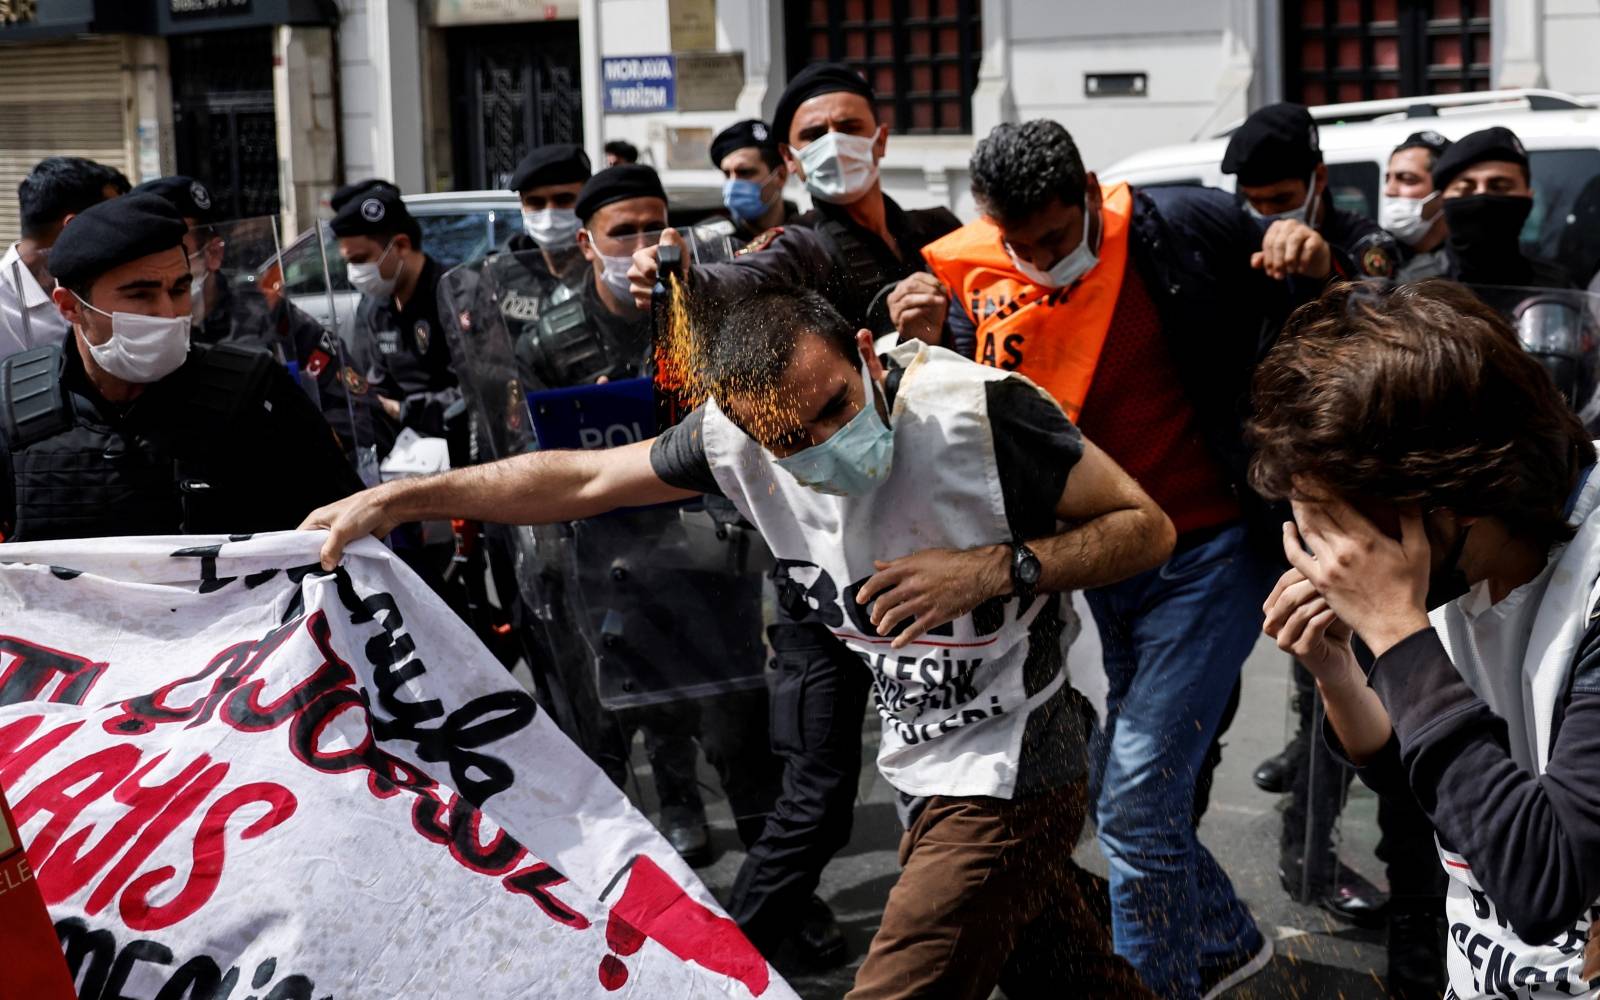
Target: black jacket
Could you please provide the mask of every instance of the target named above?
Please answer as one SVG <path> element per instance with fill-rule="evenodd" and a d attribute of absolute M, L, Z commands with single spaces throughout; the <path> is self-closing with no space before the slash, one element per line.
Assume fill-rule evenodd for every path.
<path fill-rule="evenodd" d="M 381 302 L 364 295 L 355 313 L 353 339 L 356 357 L 366 366 L 366 379 L 374 393 L 401 402 L 400 424 L 428 436 L 444 436 L 444 412 L 461 397 L 446 337 L 449 319 L 441 313 L 438 290 L 442 270 L 431 257 L 426 259 L 413 294 L 403 309 L 396 310 L 392 298 Z"/>
<path fill-rule="evenodd" d="M 756 288 L 771 285 L 810 288 L 825 296 L 851 323 L 880 331 L 889 329 L 884 298 L 901 279 L 927 268 L 920 249 L 962 225 L 946 207 L 906 211 L 885 195 L 886 224 L 898 245 L 898 255 L 879 237 L 854 223 L 842 207 L 819 202 L 817 208 L 797 218 L 794 224 L 773 229 L 754 240 L 736 260 L 728 263 L 702 265 L 690 271 L 690 281 L 703 307 L 713 308 Z"/>
<path fill-rule="evenodd" d="M 1278 283 L 1250 265 L 1251 256 L 1260 249 L 1261 229 L 1226 191 L 1198 186 L 1175 186 L 1136 190 L 1130 233 L 1130 255 L 1160 315 L 1162 330 L 1177 373 L 1207 441 L 1264 545 L 1276 546 L 1280 519 L 1268 513 L 1246 482 L 1249 452 L 1244 440 L 1251 381 L 1256 366 L 1274 342 L 1293 306 L 1318 296 L 1326 283 L 1303 278 Z"/>
<path fill-rule="evenodd" d="M 241 533 L 293 529 L 311 510 L 361 489 L 362 484 L 340 450 L 329 427 L 284 369 L 261 351 L 194 345 L 184 365 L 124 406 L 103 399 L 86 375 L 71 333 L 63 346 L 16 353 L 0 365 L 0 531 L 11 541 L 145 534 Z"/>

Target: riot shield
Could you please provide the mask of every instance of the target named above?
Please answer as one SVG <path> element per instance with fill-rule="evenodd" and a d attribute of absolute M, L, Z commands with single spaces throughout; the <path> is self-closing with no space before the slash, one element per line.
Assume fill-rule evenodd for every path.
<path fill-rule="evenodd" d="M 1596 390 L 1600 383 L 1600 296 L 1574 289 L 1478 284 L 1466 285 L 1481 300 L 1502 314 L 1511 324 L 1523 349 L 1539 360 L 1590 432 L 1600 431 L 1600 399 Z"/>
<path fill-rule="evenodd" d="M 767 732 L 764 574 L 769 558 L 757 534 L 732 515 L 696 502 L 626 510 L 561 525 L 493 530 L 499 552 L 509 560 L 544 662 L 534 665 L 537 684 L 565 729 L 619 784 L 628 784 L 644 806 L 651 797 L 633 761 L 635 742 L 642 741 L 664 827 L 677 844 L 676 830 L 703 826 L 704 807 L 697 758 L 697 745 L 715 768 L 740 831 L 753 836 L 776 793 L 779 770 Z M 479 461 L 540 449 L 601 449 L 650 438 L 656 434 L 654 396 L 647 373 L 648 331 L 639 344 L 596 336 L 581 311 L 596 302 L 581 283 L 593 278 L 587 264 L 569 281 L 559 253 L 502 253 L 451 270 L 441 281 L 441 297 L 451 314 L 450 344 L 465 398 L 472 409 Z M 606 381 L 558 385 L 560 374 L 609 371 Z"/>
<path fill-rule="evenodd" d="M 376 453 L 393 440 L 393 431 L 375 398 L 366 394 L 365 381 L 348 363 L 336 329 L 319 317 L 334 317 L 338 308 L 319 258 L 314 268 L 289 266 L 276 218 L 268 216 L 196 226 L 188 236 L 193 283 L 193 337 L 196 342 L 264 349 L 284 364 L 328 420 L 353 465 L 369 482 L 367 471 L 376 467 Z"/>

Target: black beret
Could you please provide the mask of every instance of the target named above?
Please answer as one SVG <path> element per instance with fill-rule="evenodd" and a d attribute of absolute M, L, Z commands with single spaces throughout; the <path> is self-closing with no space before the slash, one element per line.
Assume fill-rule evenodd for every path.
<path fill-rule="evenodd" d="M 1436 160 L 1432 173 L 1435 190 L 1442 190 L 1458 175 L 1470 166 L 1489 161 L 1503 161 L 1519 164 L 1526 172 L 1529 162 L 1525 148 L 1516 135 L 1507 128 L 1496 126 L 1472 133 L 1456 141 Z"/>
<path fill-rule="evenodd" d="M 596 173 L 586 182 L 579 195 L 575 207 L 578 218 L 586 223 L 598 209 L 615 202 L 638 197 L 653 197 L 666 201 L 667 197 L 658 175 L 651 166 L 639 164 L 619 164 Z"/>
<path fill-rule="evenodd" d="M 813 97 L 828 93 L 845 92 L 857 94 L 871 103 L 876 99 L 873 89 L 858 72 L 841 63 L 818 62 L 807 65 L 789 82 L 779 99 L 773 115 L 772 133 L 777 141 L 787 143 L 794 116 L 803 103 Z"/>
<path fill-rule="evenodd" d="M 363 236 L 376 236 L 406 233 L 416 238 L 417 227 L 395 186 L 386 182 L 378 182 L 339 198 L 339 205 L 329 226 L 336 237 Z"/>
<path fill-rule="evenodd" d="M 1237 175 L 1239 184 L 1254 186 L 1269 184 L 1290 179 L 1305 179 L 1322 160 L 1316 125 L 1305 105 L 1284 102 L 1266 106 L 1251 114 L 1230 138 L 1221 166 L 1223 172 Z"/>
<path fill-rule="evenodd" d="M 180 247 L 188 226 L 176 208 L 163 197 L 148 193 L 131 193 L 96 204 L 76 215 L 62 230 L 49 255 L 48 266 L 53 278 L 66 287 L 84 287 L 108 271 L 129 262 Z"/>
<path fill-rule="evenodd" d="M 382 188 L 391 192 L 397 197 L 401 195 L 400 189 L 390 182 L 376 178 L 368 178 L 363 180 L 350 183 L 342 186 L 335 191 L 330 198 L 330 207 L 336 212 L 343 208 L 354 196 L 375 187 Z"/>
<path fill-rule="evenodd" d="M 582 182 L 588 180 L 592 172 L 590 160 L 583 148 L 572 144 L 553 144 L 536 148 L 528 153 L 519 163 L 509 181 L 509 190 L 519 193 L 539 186 Z"/>
<path fill-rule="evenodd" d="M 710 156 L 713 166 L 720 170 L 723 158 L 737 150 L 751 147 L 776 152 L 777 142 L 773 132 L 766 123 L 757 118 L 736 123 L 717 134 L 710 145 Z"/>
<path fill-rule="evenodd" d="M 1436 158 L 1452 145 L 1450 140 L 1436 131 L 1425 130 L 1413 133 L 1391 151 L 1391 155 L 1407 149 L 1418 148 L 1428 150 L 1431 155 Z"/>
<path fill-rule="evenodd" d="M 184 175 L 174 175 L 144 182 L 131 189 L 130 194 L 148 193 L 159 196 L 168 201 L 183 217 L 195 219 L 202 223 L 216 221 L 216 208 L 210 191 L 200 180 Z"/>

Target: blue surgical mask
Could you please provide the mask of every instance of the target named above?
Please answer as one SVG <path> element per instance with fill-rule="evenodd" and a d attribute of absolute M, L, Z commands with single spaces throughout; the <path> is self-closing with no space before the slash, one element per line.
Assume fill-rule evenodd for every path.
<path fill-rule="evenodd" d="M 874 388 L 864 362 L 862 372 L 865 394 L 863 408 L 847 424 L 824 441 L 790 456 L 776 460 L 776 464 L 794 477 L 799 484 L 821 494 L 859 497 L 869 493 L 888 477 L 891 470 L 894 446 L 893 431 L 877 413 Z"/>
<path fill-rule="evenodd" d="M 1316 176 L 1314 172 L 1308 181 L 1308 197 L 1302 205 L 1295 209 L 1272 215 L 1267 215 L 1260 212 L 1247 200 L 1244 202 L 1247 212 L 1256 220 L 1269 225 L 1277 220 L 1293 220 L 1315 227 L 1315 219 L 1319 193 L 1316 188 Z"/>
<path fill-rule="evenodd" d="M 733 216 L 742 221 L 756 221 L 769 210 L 776 199 L 765 200 L 763 190 L 765 185 L 754 181 L 730 177 L 724 184 L 722 194 L 723 202 Z"/>

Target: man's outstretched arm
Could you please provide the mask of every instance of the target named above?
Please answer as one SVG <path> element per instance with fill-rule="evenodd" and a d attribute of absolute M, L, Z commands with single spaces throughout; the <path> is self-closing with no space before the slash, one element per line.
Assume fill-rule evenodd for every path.
<path fill-rule="evenodd" d="M 513 524 L 539 524 L 579 520 L 623 507 L 657 504 L 690 498 L 698 494 L 668 485 L 656 475 L 649 460 L 653 439 L 613 449 L 535 452 L 428 477 L 392 481 L 315 510 L 300 525 L 301 530 L 328 529 L 329 536 L 321 551 L 322 567 L 332 570 L 348 544 L 370 534 L 382 537 L 401 523 L 454 518 Z"/>

